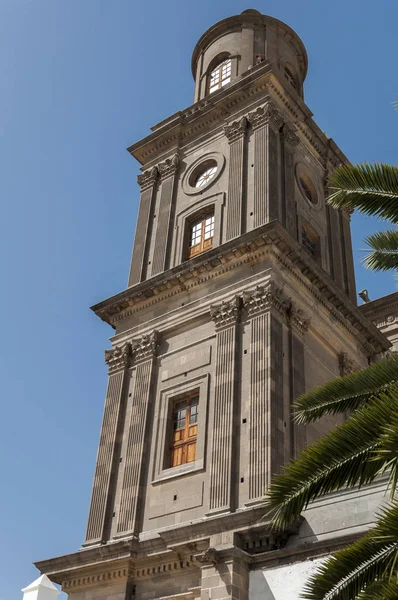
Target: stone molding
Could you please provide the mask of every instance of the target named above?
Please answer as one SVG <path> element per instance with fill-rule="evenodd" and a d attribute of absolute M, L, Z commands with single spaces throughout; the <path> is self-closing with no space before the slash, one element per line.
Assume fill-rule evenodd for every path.
<path fill-rule="evenodd" d="M 253 290 L 243 292 L 243 303 L 250 317 L 264 311 L 266 311 L 273 307 L 281 314 L 285 317 L 290 305 L 290 299 L 285 296 L 282 289 L 277 287 L 273 281 L 270 281 L 267 286 L 258 286 Z"/>
<path fill-rule="evenodd" d="M 240 236 L 239 240 L 231 240 L 208 252 L 145 281 L 141 282 L 114 296 L 92 307 L 93 311 L 103 320 L 113 326 L 117 323 L 143 310 L 194 288 L 209 280 L 247 264 L 253 265 L 264 259 L 265 255 L 270 254 L 279 262 L 282 267 L 310 293 L 316 302 L 325 307 L 340 324 L 356 338 L 367 354 L 375 354 L 387 350 L 390 346 L 383 335 L 343 293 L 324 271 L 310 260 L 308 254 L 286 231 L 279 223 L 270 222 Z"/>
<path fill-rule="evenodd" d="M 228 139 L 229 145 L 236 141 L 240 139 L 244 136 L 247 126 L 247 118 L 244 116 L 238 120 L 224 126 L 224 133 Z"/>
<path fill-rule="evenodd" d="M 75 590 L 87 587 L 92 587 L 116 582 L 131 581 L 134 576 L 134 565 L 129 565 L 123 566 L 117 565 L 112 568 L 103 569 L 99 572 L 91 573 L 85 576 L 77 576 L 63 580 L 62 583 L 62 591 L 66 593 L 70 592 L 71 590 Z"/>
<path fill-rule="evenodd" d="M 352 373 L 360 369 L 359 368 L 352 359 L 351 360 L 346 352 L 341 352 L 338 357 L 340 376 L 343 377 Z"/>
<path fill-rule="evenodd" d="M 249 122 L 255 130 L 267 124 L 271 123 L 275 128 L 280 129 L 284 123 L 284 120 L 282 116 L 279 111 L 275 108 L 271 102 L 269 102 L 264 105 L 259 107 L 255 110 L 249 113 L 247 117 Z"/>
<path fill-rule="evenodd" d="M 210 306 L 210 312 L 211 318 L 215 323 L 216 329 L 220 329 L 225 327 L 229 327 L 236 324 L 238 322 L 240 313 L 241 300 L 239 296 L 235 296 L 232 300 L 225 301 L 218 305 L 214 305 Z"/>
<path fill-rule="evenodd" d="M 296 303 L 292 302 L 289 309 L 289 322 L 293 331 L 303 337 L 308 330 L 310 325 L 310 318 L 306 317 L 305 313 L 302 309 L 297 307 Z"/>
<path fill-rule="evenodd" d="M 170 176 L 175 174 L 178 168 L 180 161 L 178 154 L 176 153 L 170 158 L 158 164 L 157 166 L 161 179 L 165 179 Z"/>
<path fill-rule="evenodd" d="M 293 125 L 289 123 L 285 123 L 283 129 L 284 140 L 292 147 L 297 146 L 299 142 L 299 138 L 297 134 L 296 133 L 296 129 Z"/>
<path fill-rule="evenodd" d="M 110 350 L 105 350 L 105 361 L 108 366 L 108 371 L 110 375 L 120 370 L 128 367 L 130 362 L 131 356 L 131 343 L 126 343 L 123 345 Z"/>
<path fill-rule="evenodd" d="M 137 341 L 135 346 L 133 342 L 132 349 L 132 354 L 135 362 L 146 360 L 155 356 L 157 348 L 158 342 L 158 332 L 155 330 L 150 333 L 143 336 Z"/>
<path fill-rule="evenodd" d="M 151 169 L 145 171 L 137 176 L 137 181 L 141 188 L 141 192 L 155 185 L 157 181 L 159 176 L 159 172 L 156 166 Z"/>

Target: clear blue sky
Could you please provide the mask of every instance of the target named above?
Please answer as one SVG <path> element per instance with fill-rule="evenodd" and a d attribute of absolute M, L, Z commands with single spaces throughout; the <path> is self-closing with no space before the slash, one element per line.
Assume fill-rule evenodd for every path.
<path fill-rule="evenodd" d="M 191 52 L 200 35 L 216 21 L 252 7 L 285 21 L 300 34 L 309 54 L 309 70 L 305 92 L 306 100 L 321 128 L 329 134 L 353 162 L 380 160 L 394 163 L 398 155 L 398 117 L 391 105 L 398 97 L 396 30 L 398 3 L 394 0 L 333 0 L 270 0 L 251 5 L 242 0 L 178 0 L 143 2 L 132 0 L 0 0 L 0 122 L 1 274 L 3 282 L 0 304 L 4 332 L 1 357 L 2 409 L 0 424 L 0 600 L 20 599 L 20 589 L 38 576 L 31 561 L 75 551 L 83 541 L 107 378 L 103 355 L 112 331 L 89 311 L 89 306 L 123 289 L 127 280 L 139 193 L 136 181 L 138 166 L 124 148 L 149 133 L 150 126 L 192 103 L 193 85 L 190 69 Z M 361 238 L 379 226 L 374 220 L 354 216 L 352 223 L 358 290 L 367 287 L 372 298 L 394 291 L 392 275 L 370 275 L 360 265 Z"/>

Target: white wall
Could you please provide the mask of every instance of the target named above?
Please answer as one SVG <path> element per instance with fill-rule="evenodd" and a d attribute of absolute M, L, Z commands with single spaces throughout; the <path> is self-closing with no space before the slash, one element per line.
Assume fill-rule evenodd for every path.
<path fill-rule="evenodd" d="M 316 569 L 321 564 L 324 559 L 315 559 L 269 569 L 259 570 L 250 572 L 249 587 L 249 600 L 298 600 L 300 593 L 309 577 Z"/>

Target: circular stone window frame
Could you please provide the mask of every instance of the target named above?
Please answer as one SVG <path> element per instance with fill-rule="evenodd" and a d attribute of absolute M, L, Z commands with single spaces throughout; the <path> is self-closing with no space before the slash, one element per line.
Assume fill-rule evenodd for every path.
<path fill-rule="evenodd" d="M 312 175 L 307 167 L 301 163 L 297 163 L 295 170 L 296 182 L 299 188 L 301 194 L 306 201 L 310 207 L 316 210 L 320 210 L 322 206 L 321 201 L 321 197 L 319 187 L 314 181 L 314 179 Z M 316 202 L 312 202 L 307 196 L 302 186 L 301 179 L 303 179 L 310 190 L 311 194 L 316 198 Z"/>
<path fill-rule="evenodd" d="M 225 165 L 225 157 L 221 153 L 215 152 L 211 152 L 201 156 L 190 165 L 183 177 L 182 184 L 183 191 L 188 195 L 197 195 L 201 194 L 217 181 L 223 172 Z M 208 164 L 214 161 L 216 164 L 217 170 L 213 177 L 205 184 L 199 187 L 195 187 L 195 183 L 198 178 L 207 168 L 212 165 Z"/>

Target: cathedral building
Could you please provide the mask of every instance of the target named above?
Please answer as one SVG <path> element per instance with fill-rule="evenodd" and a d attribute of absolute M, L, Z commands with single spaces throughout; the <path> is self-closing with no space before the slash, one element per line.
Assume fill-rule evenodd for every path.
<path fill-rule="evenodd" d="M 303 98 L 308 56 L 299 36 L 283 22 L 250 9 L 212 25 L 200 38 L 192 54 L 192 72 L 195 84 L 193 104 L 154 126 L 150 134 L 127 149 L 142 166 L 138 181 L 141 197 L 127 289 L 92 307 L 97 316 L 114 328 L 111 349 L 105 351 L 109 377 L 85 541 L 76 553 L 37 562 L 38 569 L 60 584 L 71 600 L 282 600 L 298 598 L 300 587 L 322 557 L 351 541 L 369 527 L 383 494 L 383 481 L 365 489 L 334 494 L 313 503 L 294 527 L 275 535 L 264 515 L 264 498 L 271 476 L 334 423 L 330 421 L 304 427 L 291 422 L 291 405 L 298 395 L 318 384 L 363 367 L 385 353 L 398 338 L 398 299 L 396 294 L 357 307 L 349 214 L 327 206 L 325 184 L 328 173 L 348 160 L 336 144 L 317 126 Z"/>

